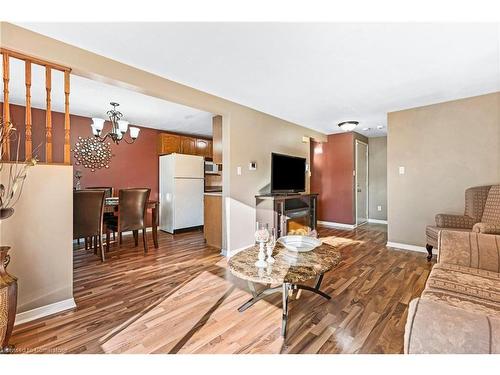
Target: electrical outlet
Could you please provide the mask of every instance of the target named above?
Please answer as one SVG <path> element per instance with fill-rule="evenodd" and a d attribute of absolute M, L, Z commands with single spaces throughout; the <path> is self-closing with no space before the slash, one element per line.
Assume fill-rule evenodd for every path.
<path fill-rule="evenodd" d="M 382 211 L 382 206 L 380 205 L 377 206 L 377 211 Z"/>
<path fill-rule="evenodd" d="M 404 166 L 400 166 L 399 169 L 399 175 L 404 175 L 405 173 L 405 168 Z"/>

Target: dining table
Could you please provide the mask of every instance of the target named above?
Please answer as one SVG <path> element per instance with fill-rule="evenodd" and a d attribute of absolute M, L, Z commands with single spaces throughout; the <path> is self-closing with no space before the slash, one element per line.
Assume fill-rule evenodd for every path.
<path fill-rule="evenodd" d="M 146 206 L 147 210 L 151 212 L 151 219 L 153 240 L 155 248 L 158 248 L 158 222 L 159 200 L 148 200 Z M 119 197 L 109 197 L 105 199 L 105 212 L 113 212 L 118 211 L 119 216 Z"/>

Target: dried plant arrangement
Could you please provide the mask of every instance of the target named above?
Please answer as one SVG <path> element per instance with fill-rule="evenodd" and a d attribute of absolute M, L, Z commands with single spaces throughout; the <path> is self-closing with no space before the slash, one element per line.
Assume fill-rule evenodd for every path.
<path fill-rule="evenodd" d="M 4 181 L 0 181 L 0 221 L 13 215 L 14 211 L 14 207 L 20 198 L 27 175 L 28 169 L 37 163 L 37 157 L 21 162 L 19 160 L 20 139 L 17 137 L 16 128 L 9 122 L 6 127 L 0 120 L 0 173 L 2 173 L 4 168 L 9 168 L 8 175 L 3 177 Z M 7 143 L 12 141 L 17 141 L 17 146 L 15 160 L 6 162 L 4 159 L 5 151 Z"/>

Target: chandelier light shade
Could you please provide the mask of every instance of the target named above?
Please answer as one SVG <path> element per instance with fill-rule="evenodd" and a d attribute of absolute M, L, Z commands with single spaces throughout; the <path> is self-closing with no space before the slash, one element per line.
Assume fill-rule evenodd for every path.
<path fill-rule="evenodd" d="M 140 129 L 136 127 L 129 127 L 129 122 L 125 120 L 122 120 L 123 114 L 115 108 L 120 105 L 114 101 L 109 104 L 114 108 L 107 112 L 112 127 L 110 132 L 103 134 L 105 120 L 100 118 L 92 118 L 91 130 L 93 135 L 101 142 L 105 142 L 108 138 L 118 145 L 122 140 L 126 143 L 131 144 L 135 142 L 139 135 Z M 124 137 L 129 129 L 130 140 Z"/>
<path fill-rule="evenodd" d="M 347 132 L 349 131 L 353 131 L 359 123 L 358 121 L 346 121 L 338 124 L 338 125 L 342 130 Z"/>

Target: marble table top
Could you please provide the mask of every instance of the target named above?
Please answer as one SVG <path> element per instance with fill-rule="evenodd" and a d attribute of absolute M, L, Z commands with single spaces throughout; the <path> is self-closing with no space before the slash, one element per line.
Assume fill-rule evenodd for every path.
<path fill-rule="evenodd" d="M 239 278 L 253 282 L 267 284 L 288 283 L 297 284 L 315 278 L 319 275 L 328 271 L 337 265 L 341 260 L 341 256 L 336 247 L 324 243 L 312 251 L 304 253 L 298 253 L 289 251 L 285 248 L 281 244 L 277 243 L 273 253 L 276 262 L 264 268 L 259 268 L 255 266 L 259 250 L 258 244 L 250 248 L 240 251 L 229 259 L 229 268 L 231 273 Z"/>

